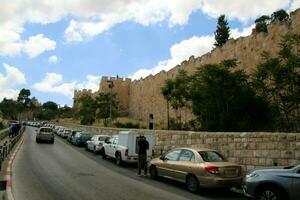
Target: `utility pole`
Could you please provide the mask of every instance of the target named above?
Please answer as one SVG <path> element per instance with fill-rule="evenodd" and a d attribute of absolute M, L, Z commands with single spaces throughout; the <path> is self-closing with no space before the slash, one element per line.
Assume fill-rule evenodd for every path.
<path fill-rule="evenodd" d="M 109 80 L 107 81 L 108 85 L 109 89 L 110 87 L 110 112 L 109 115 L 110 113 L 109 122 L 110 120 L 109 125 L 111 128 L 112 120 L 112 91 L 114 84 L 113 86 L 113 81 L 112 80 Z"/>

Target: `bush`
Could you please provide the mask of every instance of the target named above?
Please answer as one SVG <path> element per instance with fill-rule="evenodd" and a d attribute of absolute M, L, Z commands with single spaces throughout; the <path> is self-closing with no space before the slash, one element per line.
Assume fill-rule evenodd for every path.
<path fill-rule="evenodd" d="M 82 118 L 80 123 L 83 125 L 90 125 L 94 123 L 95 122 L 95 118 L 89 115 L 87 115 Z"/>
<path fill-rule="evenodd" d="M 127 123 L 115 122 L 114 125 L 115 127 L 120 128 L 134 128 L 138 129 L 140 127 L 139 123 L 125 122 Z"/>
<path fill-rule="evenodd" d="M 271 15 L 271 20 L 272 22 L 277 21 L 281 21 L 281 22 L 290 20 L 289 19 L 289 15 L 285 10 L 281 9 L 282 10 L 279 10 L 275 12 Z"/>
<path fill-rule="evenodd" d="M 0 122 L 0 130 L 4 129 L 5 127 L 3 123 L 4 122 Z"/>
<path fill-rule="evenodd" d="M 194 120 L 190 121 L 186 123 L 180 122 L 175 122 L 177 121 L 173 118 L 170 119 L 170 125 L 169 123 L 170 129 L 171 130 L 198 130 L 200 129 L 198 125 Z"/>

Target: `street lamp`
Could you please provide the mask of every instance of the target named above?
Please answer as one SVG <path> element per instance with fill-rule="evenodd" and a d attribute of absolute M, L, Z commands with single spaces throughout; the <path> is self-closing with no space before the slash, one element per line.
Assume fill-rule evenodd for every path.
<path fill-rule="evenodd" d="M 113 81 L 111 80 L 107 80 L 108 86 L 108 87 L 110 90 L 110 115 L 109 113 L 110 117 L 109 116 L 110 119 L 110 126 L 111 128 L 112 116 L 112 90 L 114 86 Z"/>

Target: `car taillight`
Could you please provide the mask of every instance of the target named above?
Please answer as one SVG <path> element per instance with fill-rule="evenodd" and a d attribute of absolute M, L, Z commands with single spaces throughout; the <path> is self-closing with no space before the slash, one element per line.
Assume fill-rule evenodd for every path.
<path fill-rule="evenodd" d="M 126 149 L 125 154 L 125 156 L 128 156 L 128 149 Z"/>
<path fill-rule="evenodd" d="M 206 171 L 207 171 L 212 174 L 216 175 L 220 174 L 219 169 L 218 167 L 214 166 L 207 166 L 205 167 Z"/>

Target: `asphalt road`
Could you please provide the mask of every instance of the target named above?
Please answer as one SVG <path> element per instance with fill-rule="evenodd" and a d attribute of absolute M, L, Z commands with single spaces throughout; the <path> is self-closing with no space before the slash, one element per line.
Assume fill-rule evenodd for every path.
<path fill-rule="evenodd" d="M 121 167 L 116 166 L 113 160 L 104 160 L 98 155 L 86 151 L 82 148 L 75 147 L 69 144 L 63 139 L 56 137 L 54 145 L 50 144 L 39 144 L 35 143 L 35 128 L 27 127 L 26 129 L 24 142 L 13 163 L 13 193 L 16 200 L 92 200 L 96 199 L 107 200 L 159 200 L 178 200 L 195 199 L 199 200 L 222 199 L 234 200 L 237 199 L 245 199 L 241 195 L 230 191 L 210 190 L 201 190 L 196 194 L 191 193 L 186 190 L 184 184 L 162 178 L 157 182 L 148 177 L 136 177 L 136 165 Z"/>

